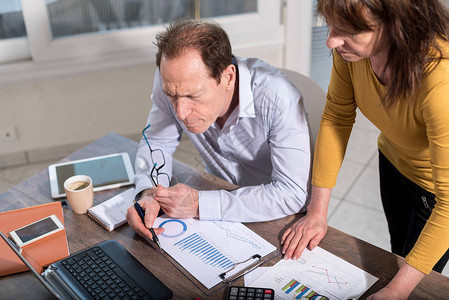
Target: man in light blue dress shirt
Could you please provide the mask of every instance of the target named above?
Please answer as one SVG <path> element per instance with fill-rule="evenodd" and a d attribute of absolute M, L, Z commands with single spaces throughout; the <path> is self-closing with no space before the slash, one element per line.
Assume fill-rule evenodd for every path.
<path fill-rule="evenodd" d="M 145 224 L 147 228 L 151 227 L 160 209 L 173 218 L 198 218 L 202 220 L 221 220 L 245 222 L 267 221 L 304 211 L 308 202 L 309 178 L 311 167 L 311 149 L 307 119 L 301 94 L 291 82 L 277 69 L 258 59 L 236 57 L 232 55 L 230 42 L 225 32 L 218 24 L 209 21 L 186 20 L 175 22 L 157 36 L 158 51 L 156 58 L 158 69 L 155 76 L 152 97 L 153 105 L 147 121 L 150 125 L 140 143 L 136 159 L 136 196 L 145 211 Z M 169 187 L 169 178 L 171 178 L 173 154 L 184 132 L 189 136 L 202 158 L 208 172 L 241 187 L 233 191 L 220 190 L 200 191 L 182 184 Z M 127 213 L 128 223 L 141 235 L 151 237 L 149 232 L 144 226 L 132 206 Z M 164 229 L 154 229 L 158 235 Z M 165 159 L 159 158 L 161 150 Z M 152 149 L 151 156 L 147 141 Z"/>

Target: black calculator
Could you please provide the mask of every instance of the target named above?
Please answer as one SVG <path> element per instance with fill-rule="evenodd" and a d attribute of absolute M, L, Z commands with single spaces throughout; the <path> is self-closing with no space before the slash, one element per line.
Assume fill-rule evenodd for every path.
<path fill-rule="evenodd" d="M 270 288 L 261 288 L 247 287 L 235 286 L 231 286 L 228 290 L 227 297 L 226 295 L 226 300 L 274 300 L 274 290 Z"/>

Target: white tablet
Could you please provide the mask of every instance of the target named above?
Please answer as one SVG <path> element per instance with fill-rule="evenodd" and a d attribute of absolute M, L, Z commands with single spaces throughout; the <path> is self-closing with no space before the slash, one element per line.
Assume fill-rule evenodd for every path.
<path fill-rule="evenodd" d="M 134 172 L 128 153 L 123 152 L 114 154 L 67 162 L 53 164 L 48 167 L 51 192 L 52 197 L 55 198 L 65 197 L 64 185 L 63 185 L 66 179 L 74 175 L 86 175 L 92 178 L 93 186 L 93 191 L 98 191 L 133 184 L 134 178 Z"/>

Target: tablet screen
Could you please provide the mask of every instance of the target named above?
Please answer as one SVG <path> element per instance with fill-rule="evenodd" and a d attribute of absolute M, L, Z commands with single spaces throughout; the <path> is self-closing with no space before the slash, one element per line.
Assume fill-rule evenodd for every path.
<path fill-rule="evenodd" d="M 86 175 L 92 178 L 93 187 L 100 187 L 129 181 L 129 179 L 123 159 L 121 155 L 116 156 L 111 156 L 97 159 L 78 162 L 57 166 L 56 165 L 57 182 L 60 193 L 64 193 L 64 183 L 66 179 L 74 175 Z"/>

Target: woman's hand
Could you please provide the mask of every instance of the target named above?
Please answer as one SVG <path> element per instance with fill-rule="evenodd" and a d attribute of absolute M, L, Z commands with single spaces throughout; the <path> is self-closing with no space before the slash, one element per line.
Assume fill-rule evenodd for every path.
<path fill-rule="evenodd" d="M 386 299 L 397 300 L 407 299 L 407 297 L 404 297 L 402 296 L 395 290 L 387 286 L 385 287 L 374 294 L 367 297 L 367 300 L 382 300 Z"/>
<path fill-rule="evenodd" d="M 368 297 L 367 300 L 388 299 L 396 300 L 400 300 L 407 299 L 413 290 L 425 275 L 425 274 L 413 267 L 406 263 L 403 263 L 396 275 L 394 277 L 387 286 L 380 290 L 376 293 Z"/>
<path fill-rule="evenodd" d="M 307 209 L 307 214 L 296 222 L 289 228 L 285 232 L 282 237 L 281 242 L 284 246 L 282 252 L 284 255 L 284 259 L 298 259 L 306 247 L 310 250 L 314 249 L 324 237 L 327 231 L 327 212 L 331 191 L 331 189 L 312 186 L 311 197 L 310 203 Z"/>
<path fill-rule="evenodd" d="M 326 218 L 321 218 L 321 217 L 312 215 L 308 213 L 308 214 L 297 221 L 283 234 L 281 242 L 283 245 L 282 253 L 284 254 L 284 259 L 289 259 L 291 258 L 295 260 L 299 258 L 306 247 L 310 250 L 314 249 L 324 237 L 327 231 L 327 223 Z"/>

